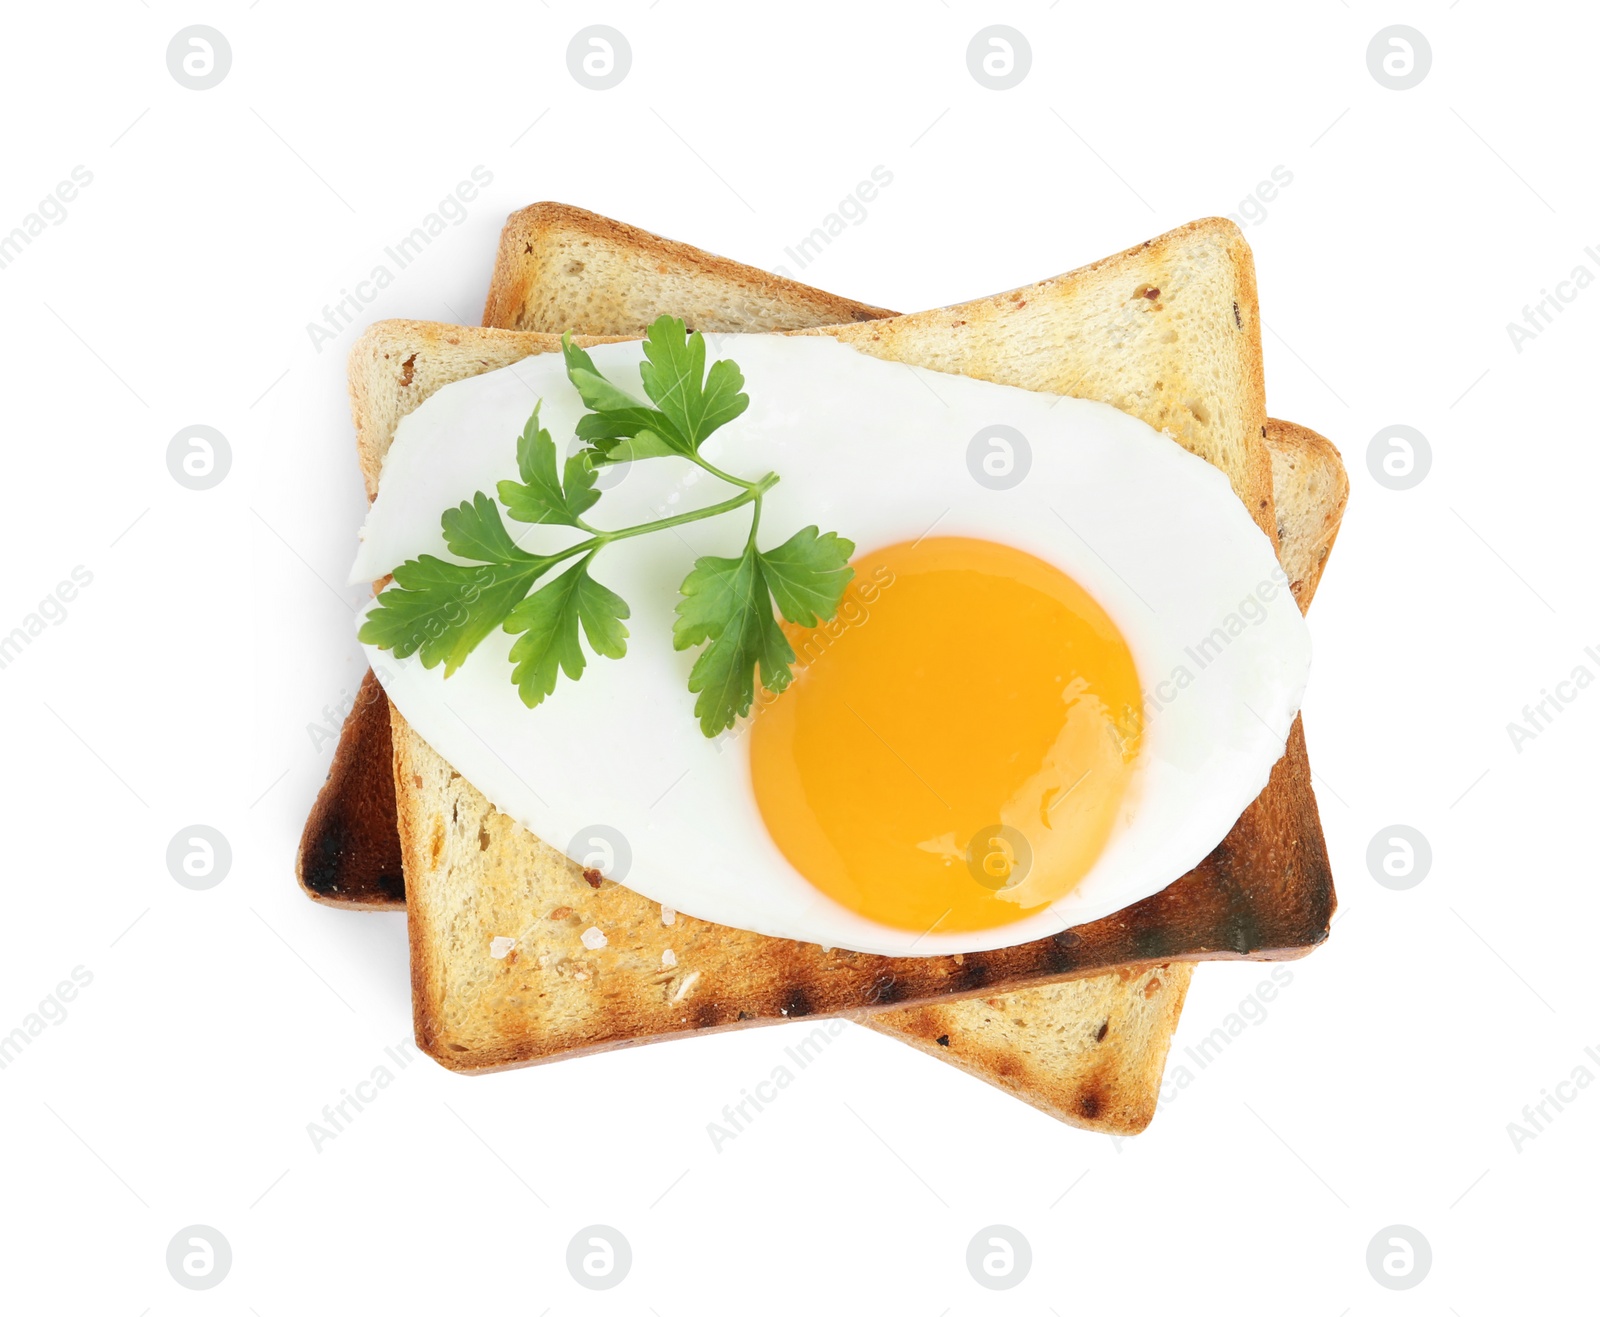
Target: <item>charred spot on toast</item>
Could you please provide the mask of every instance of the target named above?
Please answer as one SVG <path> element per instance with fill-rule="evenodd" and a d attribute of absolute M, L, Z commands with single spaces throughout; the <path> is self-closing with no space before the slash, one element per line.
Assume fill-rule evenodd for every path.
<path fill-rule="evenodd" d="M 1169 958 L 1182 951 L 1193 939 L 1193 930 L 1171 927 L 1149 901 L 1139 903 L 1127 912 L 1133 925 L 1129 931 L 1133 959 L 1141 960 Z"/>
<path fill-rule="evenodd" d="M 803 989 L 797 986 L 792 988 L 785 998 L 780 1013 L 785 1017 L 791 1019 L 812 1014 L 814 1010 L 812 1003 Z"/>
<path fill-rule="evenodd" d="M 1233 315 L 1236 323 L 1236 327 L 1242 330 L 1242 320 L 1239 305 L 1236 300 L 1232 304 Z"/>
<path fill-rule="evenodd" d="M 1095 1033 L 1094 1038 L 1097 1043 L 1104 1041 L 1109 1030 L 1109 1018 L 1102 1021 Z"/>
<path fill-rule="evenodd" d="M 318 837 L 302 861 L 301 874 L 305 886 L 318 895 L 329 896 L 339 891 L 343 854 L 348 842 L 348 834 L 342 821 L 332 821 Z"/>
<path fill-rule="evenodd" d="M 1104 1100 L 1098 1088 L 1091 1087 L 1078 1095 L 1075 1105 L 1080 1116 L 1087 1120 L 1093 1120 L 1101 1114 L 1104 1104 Z"/>

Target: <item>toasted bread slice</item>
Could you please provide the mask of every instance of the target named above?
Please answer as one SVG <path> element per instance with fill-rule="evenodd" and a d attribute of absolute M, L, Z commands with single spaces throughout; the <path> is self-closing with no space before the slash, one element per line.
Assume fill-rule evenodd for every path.
<path fill-rule="evenodd" d="M 592 891 L 572 864 L 499 815 L 395 716 L 393 721 L 397 795 L 412 935 L 414 996 L 420 1042 L 443 1063 L 461 1069 L 499 1068 L 703 1029 L 878 1007 L 941 996 L 978 995 L 1063 980 L 1107 968 L 1160 963 L 1173 958 L 1298 955 L 1324 939 L 1334 899 L 1298 726 L 1268 788 L 1207 862 L 1162 892 L 1105 921 L 1024 946 L 962 958 L 888 959 L 835 952 L 692 923 L 664 931 L 657 906 L 609 882 Z M 510 334 L 389 321 L 365 334 L 352 359 L 358 400 L 386 376 L 398 390 L 403 371 L 434 381 L 501 363 L 510 348 Z M 604 954 L 584 952 L 577 936 L 590 923 L 605 929 L 611 942 Z M 522 335 L 522 351 L 554 351 L 553 336 Z M 517 957 L 490 958 L 492 939 L 514 937 Z M 362 450 L 379 452 L 387 441 L 368 432 Z M 671 948 L 678 962 L 670 972 L 661 968 L 661 951 Z M 386 410 L 395 416 L 421 400 L 414 398 Z"/>

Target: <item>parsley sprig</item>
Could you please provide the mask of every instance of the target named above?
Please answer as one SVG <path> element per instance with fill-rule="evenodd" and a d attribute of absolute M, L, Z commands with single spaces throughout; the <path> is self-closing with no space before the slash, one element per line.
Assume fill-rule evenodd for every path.
<path fill-rule="evenodd" d="M 496 627 L 518 637 L 510 650 L 513 680 L 525 704 L 533 708 L 554 692 L 560 674 L 579 680 L 587 664 L 583 640 L 594 654 L 616 660 L 626 653 L 628 603 L 590 574 L 597 556 L 613 543 L 751 507 L 750 530 L 738 557 L 699 557 L 681 585 L 673 635 L 678 651 L 701 646 L 687 684 L 703 734 L 714 737 L 750 710 L 757 684 L 777 694 L 791 682 L 794 654 L 773 610 L 797 626 L 814 626 L 833 618 L 850 578 L 853 542 L 811 525 L 769 550 L 756 545 L 763 497 L 780 479 L 774 472 L 750 481 L 712 464 L 700 451 L 707 437 L 742 414 L 749 405 L 740 368 L 728 359 L 707 365 L 705 340 L 674 317 L 662 316 L 647 330 L 640 376 L 649 406 L 603 377 L 588 353 L 563 336 L 565 372 L 587 408 L 575 429 L 584 446 L 558 469 L 555 442 L 540 422 L 540 399 L 517 441 L 518 480 L 499 481 L 494 499 L 481 491 L 440 517 L 446 545 L 460 563 L 425 554 L 400 566 L 360 630 L 360 639 L 403 658 L 417 653 L 428 669 L 443 663 L 448 678 Z M 595 478 L 600 466 L 661 457 L 688 460 L 737 490 L 731 497 L 703 508 L 610 531 L 587 520 L 603 497 Z M 501 506 L 514 522 L 568 527 L 584 537 L 552 553 L 534 554 L 520 547 L 501 518 Z"/>

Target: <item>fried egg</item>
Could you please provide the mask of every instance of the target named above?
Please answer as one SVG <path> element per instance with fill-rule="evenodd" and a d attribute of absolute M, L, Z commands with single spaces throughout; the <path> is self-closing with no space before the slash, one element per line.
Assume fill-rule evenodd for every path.
<path fill-rule="evenodd" d="M 686 681 L 695 656 L 671 644 L 678 587 L 699 555 L 737 556 L 750 529 L 746 510 L 606 546 L 590 570 L 631 605 L 627 655 L 595 659 L 532 710 L 510 682 L 510 635 L 493 632 L 452 676 L 368 646 L 368 656 L 390 699 L 415 730 L 504 813 L 582 863 L 594 863 L 593 837 L 610 837 L 611 877 L 679 912 L 763 934 L 888 955 L 939 955 L 1012 946 L 1101 918 L 1160 890 L 1202 860 L 1265 785 L 1298 710 L 1310 666 L 1309 635 L 1270 545 L 1219 471 L 1144 423 L 1108 406 L 878 360 L 825 337 L 713 336 L 709 355 L 733 357 L 745 374 L 749 410 L 706 440 L 712 463 L 748 479 L 779 473 L 762 506 L 759 543 L 773 546 L 809 524 L 853 540 L 855 576 L 834 619 L 813 629 L 783 625 L 796 655 L 794 681 L 778 696 L 761 690 L 747 719 L 714 740 L 702 736 Z M 443 387 L 398 424 L 350 579 L 373 582 L 424 552 L 448 559 L 439 513 L 516 475 L 515 441 L 536 401 L 558 446 L 568 447 L 583 408 L 557 354 L 545 354 Z M 728 488 L 684 460 L 655 459 L 604 469 L 594 523 L 615 528 L 709 505 Z M 606 378 L 640 396 L 638 342 L 591 349 Z M 576 531 L 506 522 L 521 547 L 543 553 L 571 542 Z"/>

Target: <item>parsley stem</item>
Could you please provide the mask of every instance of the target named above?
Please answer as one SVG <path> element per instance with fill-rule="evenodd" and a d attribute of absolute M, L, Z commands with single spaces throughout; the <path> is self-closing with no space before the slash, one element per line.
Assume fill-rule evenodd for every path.
<path fill-rule="evenodd" d="M 686 524 L 720 515 L 759 500 L 762 492 L 761 482 L 753 482 L 742 492 L 728 499 L 701 509 L 682 513 L 614 531 L 605 531 L 597 533 L 592 542 L 596 546 Z"/>
<path fill-rule="evenodd" d="M 747 481 L 721 469 L 703 458 L 699 453 L 691 454 L 691 460 L 709 473 L 727 482 L 757 494 L 764 492 L 778 482 L 779 478 L 776 473 L 769 473 L 757 481 Z"/>

